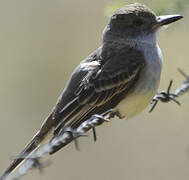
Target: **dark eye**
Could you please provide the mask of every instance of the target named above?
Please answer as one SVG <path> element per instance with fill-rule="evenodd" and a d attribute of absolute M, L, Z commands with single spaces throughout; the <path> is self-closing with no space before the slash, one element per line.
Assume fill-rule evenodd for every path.
<path fill-rule="evenodd" d="M 144 21 L 141 19 L 137 19 L 133 21 L 133 25 L 138 26 L 140 26 L 144 24 Z"/>

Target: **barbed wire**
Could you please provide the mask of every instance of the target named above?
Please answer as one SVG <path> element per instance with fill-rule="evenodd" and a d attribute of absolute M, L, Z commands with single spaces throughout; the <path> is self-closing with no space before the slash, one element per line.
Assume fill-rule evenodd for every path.
<path fill-rule="evenodd" d="M 23 158 L 25 159 L 23 163 L 14 171 L 3 178 L 3 180 L 17 180 L 27 173 L 29 170 L 34 169 L 39 169 L 40 171 L 48 165 L 50 164 L 46 162 L 46 163 L 42 162 L 42 158 L 46 154 L 50 154 L 56 151 L 58 147 L 62 147 L 72 142 L 73 141 L 75 141 L 76 147 L 78 150 L 77 141 L 76 143 L 77 138 L 82 137 L 80 136 L 85 136 L 88 131 L 92 129 L 93 130 L 94 140 L 96 140 L 96 136 L 95 127 L 99 126 L 105 122 L 109 122 L 110 119 L 119 115 L 112 109 L 106 112 L 105 112 L 100 115 L 94 115 L 86 121 L 81 124 L 78 128 L 74 129 L 70 127 L 65 127 L 59 135 L 54 137 L 50 142 L 40 147 L 29 155 L 28 154 L 24 155 L 26 157 L 16 157 L 19 158 Z M 189 92 L 189 76 L 180 69 L 177 70 L 185 77 L 186 80 L 181 84 L 181 85 L 174 93 L 170 93 L 173 82 L 172 79 L 170 82 L 167 91 L 162 91 L 158 93 L 157 94 L 153 99 L 152 102 L 152 106 L 149 112 L 152 112 L 156 106 L 159 101 L 166 103 L 172 101 L 179 105 L 180 105 L 180 102 L 175 98 L 177 98 L 186 93 Z"/>
<path fill-rule="evenodd" d="M 94 129 L 95 127 L 100 125 L 104 123 L 105 122 L 109 122 L 109 120 L 117 115 L 117 113 L 112 109 L 105 112 L 100 115 L 94 115 L 86 121 L 81 124 L 78 128 L 74 129 L 73 129 L 69 127 L 64 128 L 60 134 L 61 135 L 56 136 L 48 143 L 40 147 L 29 155 L 26 154 L 21 157 L 16 157 L 19 158 L 24 158 L 25 160 L 17 169 L 3 178 L 3 180 L 16 180 L 23 176 L 24 175 L 30 170 L 36 168 L 40 170 L 47 166 L 43 162 L 42 164 L 41 158 L 46 154 L 54 152 L 55 148 L 60 146 L 62 147 L 82 136 L 86 136 L 86 134 L 90 129 Z"/>
<path fill-rule="evenodd" d="M 154 109 L 159 101 L 164 102 L 162 103 L 167 103 L 171 101 L 176 103 L 177 105 L 181 105 L 181 103 L 176 99 L 179 97 L 182 95 L 183 95 L 188 92 L 189 92 L 189 77 L 184 71 L 179 68 L 178 67 L 178 71 L 185 77 L 185 81 L 183 82 L 179 88 L 178 87 L 174 93 L 169 92 L 171 91 L 172 83 L 173 85 L 173 80 L 171 80 L 168 86 L 167 91 L 162 91 L 158 93 L 157 94 L 153 99 L 151 103 L 152 105 L 151 109 L 149 110 L 150 114 Z"/>

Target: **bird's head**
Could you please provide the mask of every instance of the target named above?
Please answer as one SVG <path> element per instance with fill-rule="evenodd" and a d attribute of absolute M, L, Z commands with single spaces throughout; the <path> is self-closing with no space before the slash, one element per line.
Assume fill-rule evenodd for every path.
<path fill-rule="evenodd" d="M 158 29 L 163 26 L 169 24 L 178 20 L 182 18 L 182 16 L 180 15 L 174 15 L 156 16 L 154 12 L 144 5 L 138 3 L 134 3 L 134 4 L 127 5 L 115 11 L 113 15 L 112 15 L 108 24 L 106 28 L 105 27 L 104 35 L 107 35 L 106 34 L 111 37 L 111 36 L 123 38 L 134 38 L 151 35 L 156 33 Z"/>

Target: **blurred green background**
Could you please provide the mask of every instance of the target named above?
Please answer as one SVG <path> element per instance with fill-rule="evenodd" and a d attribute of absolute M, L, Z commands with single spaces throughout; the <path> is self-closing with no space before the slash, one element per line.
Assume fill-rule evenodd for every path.
<path fill-rule="evenodd" d="M 2 173 L 9 164 L 14 156 L 18 154 L 25 145 L 37 131 L 46 116 L 51 110 L 71 73 L 78 63 L 101 44 L 102 31 L 108 20 L 107 15 L 120 4 L 127 4 L 135 1 L 121 1 L 123 2 L 104 0 L 93 1 L 85 0 L 16 0 L 0 0 L 0 115 L 1 119 L 0 130 L 0 172 Z M 83 180 L 87 179 L 94 180 L 98 179 L 109 180 L 121 179 L 136 180 L 188 180 L 189 174 L 189 94 L 179 98 L 183 105 L 179 107 L 173 103 L 167 104 L 159 104 L 152 114 L 148 113 L 149 108 L 140 115 L 127 121 L 123 120 L 115 120 L 97 129 L 98 140 L 94 145 L 91 134 L 88 138 L 80 138 L 80 152 L 76 152 L 72 143 L 54 155 L 46 157 L 54 163 L 46 169 L 41 176 L 37 171 L 32 171 L 22 179 L 39 179 L 49 180 L 56 179 Z M 171 25 L 160 34 L 159 43 L 164 55 L 164 65 L 161 80 L 160 89 L 167 88 L 170 79 L 174 79 L 174 90 L 183 81 L 183 77 L 178 73 L 177 68 L 182 68 L 189 73 L 189 15 L 188 0 L 147 0 L 143 2 L 159 14 L 164 13 L 181 13 L 186 17 L 182 20 Z"/>

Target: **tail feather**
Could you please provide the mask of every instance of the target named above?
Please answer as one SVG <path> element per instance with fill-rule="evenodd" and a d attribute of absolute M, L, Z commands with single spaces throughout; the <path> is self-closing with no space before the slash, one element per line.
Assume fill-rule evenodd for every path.
<path fill-rule="evenodd" d="M 47 118 L 46 120 L 39 131 L 37 133 L 32 139 L 26 146 L 24 149 L 13 162 L 6 170 L 0 178 L 0 180 L 2 180 L 15 169 L 16 169 L 19 164 L 34 150 L 38 147 L 43 140 L 51 129 L 52 129 L 52 125 L 53 121 L 50 114 Z"/>
<path fill-rule="evenodd" d="M 2 177 L 1 176 L 0 180 L 3 180 L 3 178 L 12 172 L 24 159 L 29 154 L 39 145 L 38 134 L 38 132 L 35 137 L 34 135 L 34 137 L 30 142 L 18 156 L 13 162 L 7 169 L 4 173 Z"/>

